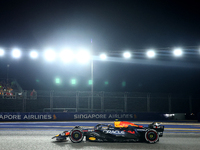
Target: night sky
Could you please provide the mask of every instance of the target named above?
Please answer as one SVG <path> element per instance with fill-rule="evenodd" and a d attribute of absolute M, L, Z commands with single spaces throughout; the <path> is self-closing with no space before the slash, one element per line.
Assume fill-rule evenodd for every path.
<path fill-rule="evenodd" d="M 0 0 L 0 47 L 6 49 L 6 55 L 0 58 L 1 67 L 0 72 L 0 78 L 6 78 L 7 74 L 7 64 L 9 64 L 9 77 L 17 79 L 23 89 L 30 90 L 34 88 L 37 90 L 78 90 L 89 91 L 91 87 L 87 84 L 90 77 L 90 65 L 81 65 L 77 63 L 63 64 L 61 61 L 47 62 L 40 56 L 37 60 L 33 60 L 28 57 L 28 50 L 35 49 L 42 53 L 46 47 L 54 48 L 58 53 L 62 47 L 68 47 L 75 49 L 81 47 L 88 48 L 92 47 L 95 57 L 101 52 L 106 52 L 109 56 L 107 61 L 94 60 L 94 91 L 149 92 L 192 93 L 199 93 L 200 89 L 200 55 L 199 51 L 200 47 L 200 24 L 199 13 L 200 15 L 199 2 L 190 0 L 186 2 L 163 0 L 87 0 L 47 0 L 34 0 L 30 1 L 26 0 Z M 9 52 L 14 46 L 24 51 L 21 59 L 17 60 L 10 57 Z M 171 50 L 176 47 L 182 47 L 185 53 L 183 57 L 179 58 L 173 58 Z M 144 56 L 147 49 L 155 49 L 158 53 L 157 57 L 153 59 L 149 59 Z M 130 50 L 133 54 L 132 60 L 124 60 L 121 56 L 125 50 Z M 76 77 L 78 85 L 72 86 L 69 81 Z M 61 84 L 55 85 L 55 77 L 61 78 Z M 104 85 L 107 80 L 108 84 Z"/>

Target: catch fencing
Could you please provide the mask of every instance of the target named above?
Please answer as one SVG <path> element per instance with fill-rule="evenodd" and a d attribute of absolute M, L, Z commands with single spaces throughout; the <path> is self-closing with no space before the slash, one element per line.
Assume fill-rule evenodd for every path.
<path fill-rule="evenodd" d="M 69 91 L 39 91 L 33 96 L 31 96 L 31 91 L 26 91 L 26 90 L 21 93 L 14 93 L 15 97 L 4 97 L 6 96 L 0 98 L 0 112 L 100 112 L 104 113 L 111 112 L 146 112 L 169 113 L 186 113 L 199 112 L 199 103 L 200 99 L 198 96 L 194 96 L 185 94 L 155 93 L 142 93 L 120 92 L 106 92 L 102 91 L 98 92 L 93 92 L 93 99 L 90 91 L 75 91 L 77 92 Z"/>

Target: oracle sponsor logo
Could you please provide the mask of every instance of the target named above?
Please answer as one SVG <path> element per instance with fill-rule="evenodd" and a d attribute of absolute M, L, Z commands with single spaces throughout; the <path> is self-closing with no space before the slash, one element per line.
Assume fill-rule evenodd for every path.
<path fill-rule="evenodd" d="M 103 130 L 104 133 L 109 134 L 125 134 L 125 132 L 124 131 L 114 130 Z"/>

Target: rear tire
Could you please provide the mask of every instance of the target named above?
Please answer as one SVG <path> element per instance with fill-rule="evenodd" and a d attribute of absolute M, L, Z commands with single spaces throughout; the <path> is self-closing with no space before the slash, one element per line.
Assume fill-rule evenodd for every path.
<path fill-rule="evenodd" d="M 71 130 L 70 135 L 69 137 L 72 142 L 75 143 L 79 143 L 83 140 L 84 136 L 84 135 L 81 128 L 75 128 Z"/>
<path fill-rule="evenodd" d="M 152 129 L 150 129 L 145 133 L 145 137 L 146 141 L 152 144 L 158 142 L 159 140 L 159 136 L 156 130 Z"/>

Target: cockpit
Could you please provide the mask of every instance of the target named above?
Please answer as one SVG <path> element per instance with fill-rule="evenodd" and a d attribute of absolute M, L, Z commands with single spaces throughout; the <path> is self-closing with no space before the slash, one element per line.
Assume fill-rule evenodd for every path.
<path fill-rule="evenodd" d="M 95 126 L 94 129 L 95 130 L 100 130 L 104 129 L 105 131 L 105 129 L 114 128 L 112 125 L 108 124 L 99 124 Z"/>

